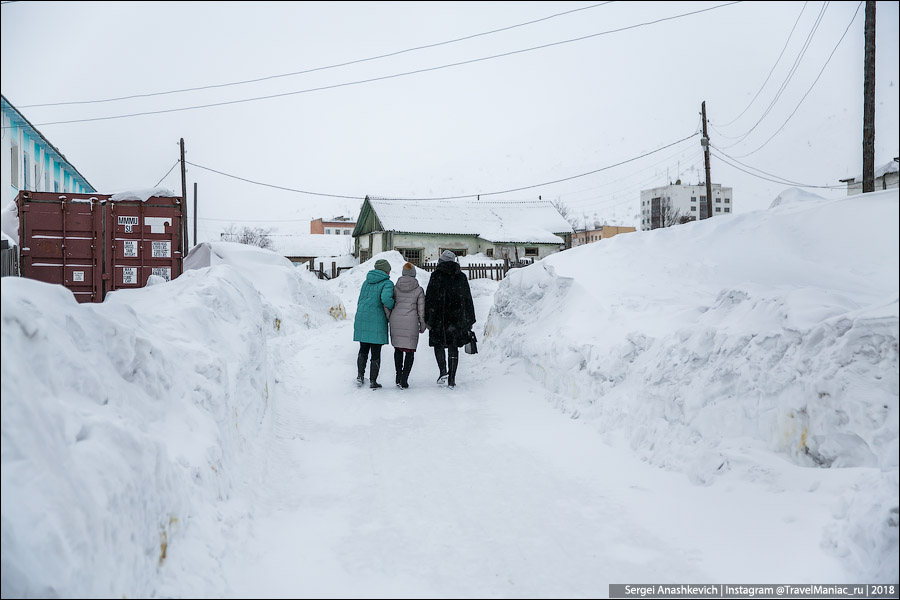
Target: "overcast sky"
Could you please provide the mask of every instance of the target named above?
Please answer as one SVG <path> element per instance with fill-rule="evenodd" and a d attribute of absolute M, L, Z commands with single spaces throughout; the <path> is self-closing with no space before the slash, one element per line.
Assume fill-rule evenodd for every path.
<path fill-rule="evenodd" d="M 678 179 L 694 184 L 705 180 L 699 130 L 701 102 L 706 101 L 713 146 L 712 181 L 734 188 L 735 213 L 764 208 L 788 185 L 777 178 L 814 186 L 840 186 L 839 180 L 862 173 L 864 3 L 855 2 L 476 2 L 4 2 L 2 6 L 2 94 L 52 142 L 101 193 L 162 185 L 180 193 L 179 159 L 179 138 L 186 140 L 189 200 L 198 183 L 201 241 L 214 238 L 231 223 L 305 231 L 307 219 L 357 212 L 364 195 L 423 198 L 483 195 L 481 199 L 558 199 L 575 212 L 636 225 L 640 191 Z M 877 2 L 876 165 L 898 156 L 898 2 Z M 844 190 L 807 188 L 825 196 L 844 195 Z M 233 178 L 320 194 L 297 193 Z"/>

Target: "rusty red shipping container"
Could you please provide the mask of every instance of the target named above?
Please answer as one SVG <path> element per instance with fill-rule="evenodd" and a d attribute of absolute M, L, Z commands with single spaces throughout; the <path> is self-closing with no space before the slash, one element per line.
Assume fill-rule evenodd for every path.
<path fill-rule="evenodd" d="M 145 201 L 112 201 L 110 195 L 92 194 L 68 194 L 22 191 L 17 197 L 20 244 L 20 272 L 22 276 L 50 283 L 61 284 L 71 290 L 79 302 L 101 302 L 108 292 L 118 289 L 144 287 L 151 275 L 157 275 L 169 281 L 182 273 L 182 231 L 183 208 L 182 198 L 155 196 Z"/>

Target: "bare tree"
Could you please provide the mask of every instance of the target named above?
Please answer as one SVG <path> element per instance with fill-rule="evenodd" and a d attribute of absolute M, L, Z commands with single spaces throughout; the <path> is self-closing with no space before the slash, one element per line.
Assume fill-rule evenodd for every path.
<path fill-rule="evenodd" d="M 688 223 L 693 221 L 694 219 L 691 215 L 683 213 L 680 209 L 676 209 L 672 207 L 671 200 L 667 199 L 662 202 L 662 212 L 664 227 L 669 227 L 675 225 Z"/>
<path fill-rule="evenodd" d="M 244 226 L 240 229 L 235 225 L 231 223 L 220 235 L 221 240 L 251 245 L 266 249 L 273 249 L 273 244 L 271 237 L 272 228 L 250 227 Z"/>
<path fill-rule="evenodd" d="M 557 210 L 570 224 L 575 229 L 579 229 L 579 219 L 569 207 L 558 197 L 554 200 L 551 200 L 551 203 Z"/>

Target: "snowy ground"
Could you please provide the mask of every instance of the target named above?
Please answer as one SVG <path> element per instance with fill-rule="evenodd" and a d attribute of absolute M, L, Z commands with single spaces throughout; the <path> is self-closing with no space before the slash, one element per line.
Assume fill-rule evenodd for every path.
<path fill-rule="evenodd" d="M 786 196 L 778 209 L 603 242 L 521 269 L 504 282 L 473 281 L 481 353 L 462 356 L 457 389 L 437 387 L 435 361 L 423 337 L 407 391 L 393 387 L 392 353 L 385 347 L 380 390 L 356 387 L 352 319 L 360 282 L 376 258 L 388 258 L 396 279 L 403 261 L 397 252 L 387 252 L 325 284 L 274 255 L 227 243 L 196 249 L 190 270 L 174 281 L 112 296 L 100 306 L 78 306 L 65 289 L 4 277 L 2 299 L 2 597 L 603 597 L 610 583 L 897 582 L 897 487 L 897 193 L 866 199 L 877 225 L 842 244 L 832 234 L 860 205 Z M 709 248 L 739 247 L 728 259 L 698 260 L 696 239 Z M 803 407 L 806 431 L 776 429 Z M 650 284 L 629 273 L 651 273 Z"/>
<path fill-rule="evenodd" d="M 721 582 L 846 582 L 853 579 L 821 545 L 822 524 L 830 521 L 833 501 L 853 479 L 853 473 L 801 468 L 762 450 L 748 456 L 758 471 L 757 482 L 729 476 L 715 488 L 697 487 L 681 474 L 650 467 L 622 447 L 609 446 L 581 421 L 571 419 L 547 402 L 546 393 L 533 383 L 521 363 L 495 365 L 464 355 L 457 390 L 436 387 L 437 366 L 427 352 L 416 360 L 409 390 L 356 388 L 353 379 L 352 323 L 343 321 L 314 338 L 286 337 L 277 343 L 284 370 L 275 417 L 275 440 L 266 457 L 264 482 L 258 492 L 266 509 L 257 512 L 243 551 L 223 562 L 229 594 L 244 597 L 594 597 L 606 595 L 609 582 L 688 581 Z"/>

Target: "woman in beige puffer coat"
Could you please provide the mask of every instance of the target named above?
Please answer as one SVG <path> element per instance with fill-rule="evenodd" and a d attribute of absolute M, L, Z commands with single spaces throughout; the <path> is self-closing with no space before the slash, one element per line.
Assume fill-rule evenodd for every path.
<path fill-rule="evenodd" d="M 425 331 L 425 296 L 424 291 L 415 278 L 416 270 L 414 265 L 408 262 L 403 266 L 402 275 L 397 281 L 393 289 L 394 306 L 389 317 L 391 345 L 395 348 L 394 357 L 396 372 L 396 385 L 402 389 L 408 388 L 408 380 L 414 360 L 414 353 L 417 347 L 419 335 Z"/>

